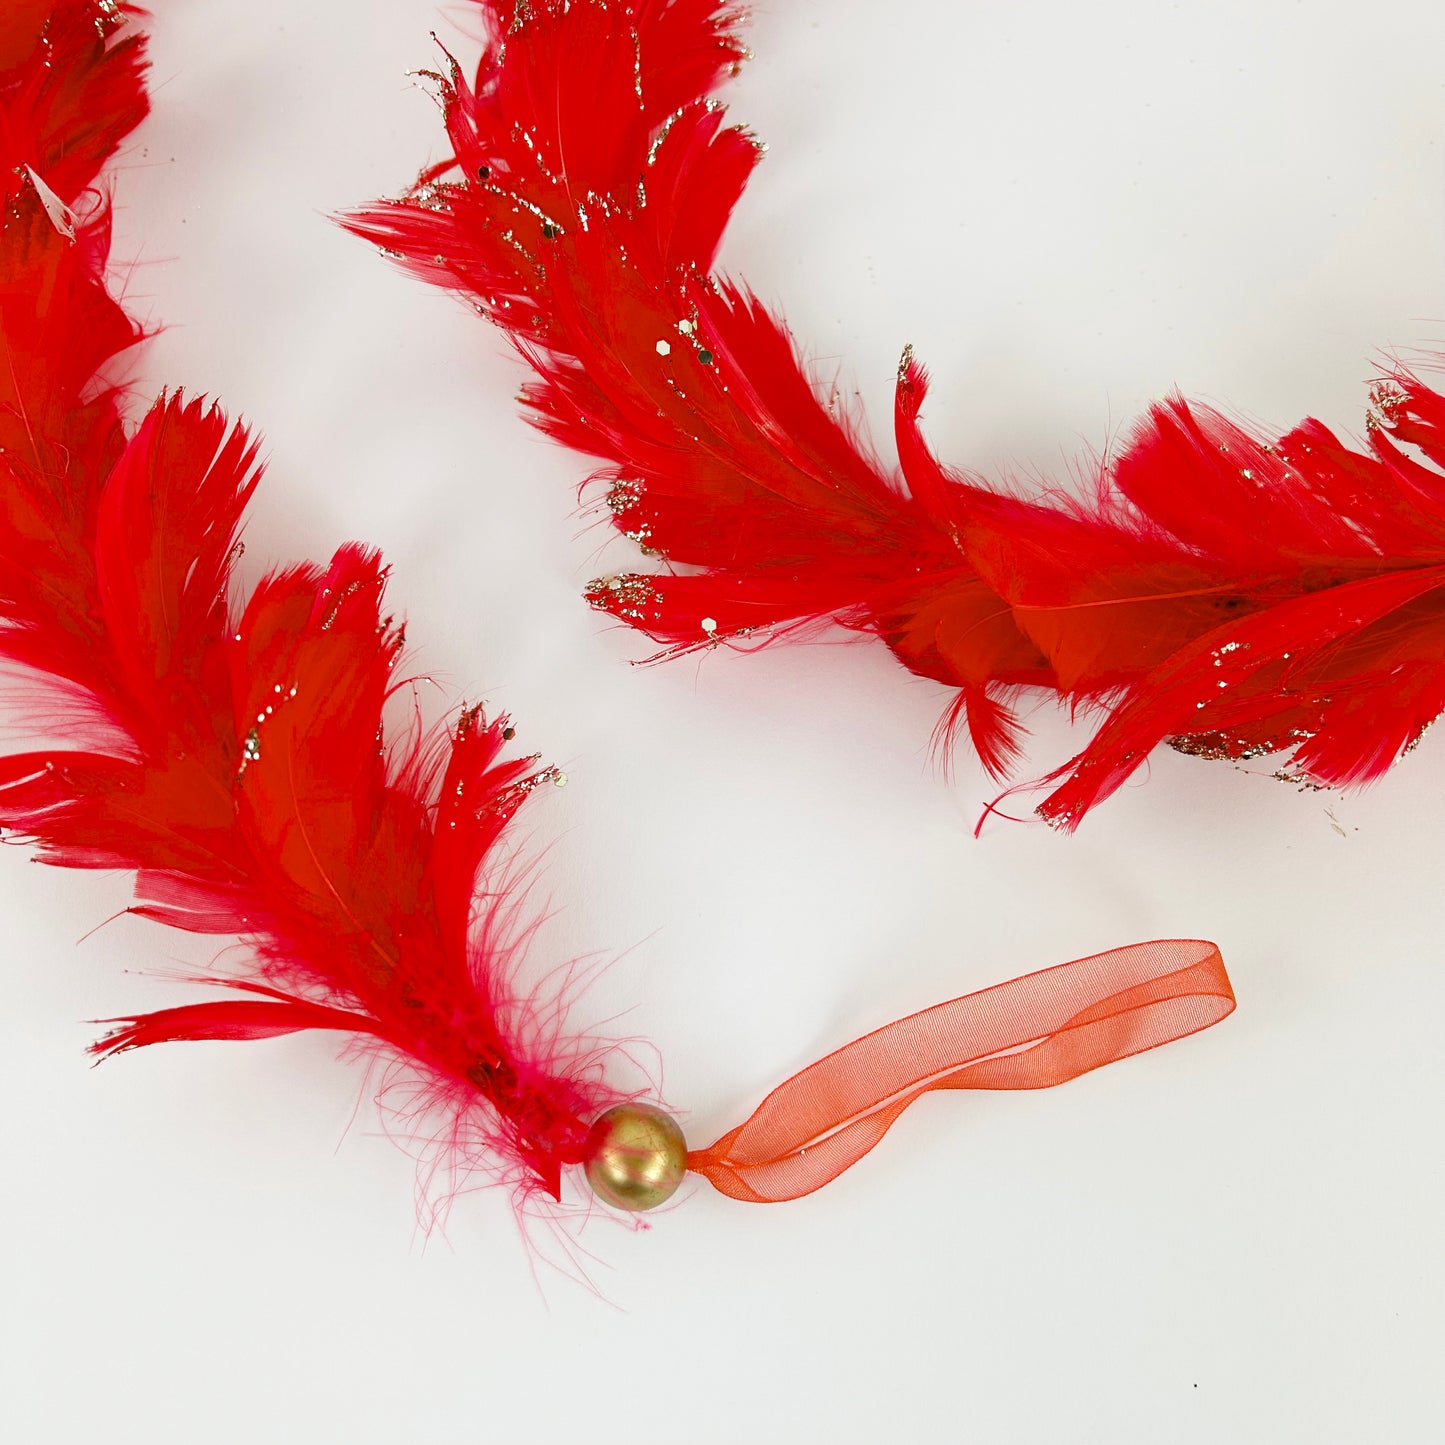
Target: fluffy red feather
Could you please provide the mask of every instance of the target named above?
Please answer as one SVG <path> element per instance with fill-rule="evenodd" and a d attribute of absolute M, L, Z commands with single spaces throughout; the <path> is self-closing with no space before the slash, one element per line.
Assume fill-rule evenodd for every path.
<path fill-rule="evenodd" d="M 406 1060 L 421 1075 L 420 1097 L 451 1114 L 452 1164 L 483 1166 L 559 1197 L 562 1168 L 581 1161 L 590 1120 L 615 1099 L 582 1049 L 546 1036 L 540 1014 L 514 1007 L 510 979 L 520 898 L 501 888 L 483 904 L 476 888 L 509 818 L 551 771 L 503 754 L 506 725 L 469 708 L 445 734 L 395 742 L 382 727 L 402 635 L 381 607 L 386 572 L 373 552 L 348 544 L 325 566 L 307 564 L 270 574 L 242 605 L 229 578 L 244 511 L 258 481 L 255 444 L 213 406 L 164 395 L 128 436 L 119 395 L 104 384 L 105 366 L 139 334 L 105 288 L 109 210 L 93 188 L 101 167 L 145 113 L 144 44 L 131 13 L 101 0 L 66 0 L 43 9 L 21 6 L 0 23 L 0 184 L 6 188 L 0 250 L 0 649 L 64 705 L 55 721 L 72 743 L 0 760 L 0 821 L 54 864 L 136 870 L 136 913 L 193 932 L 242 935 L 253 965 L 238 977 L 210 980 L 228 995 L 124 1020 L 94 1048 L 102 1054 L 166 1040 L 264 1038 L 313 1027 L 361 1035 Z"/>
<path fill-rule="evenodd" d="M 1238 757 L 1293 748 L 1293 773 L 1325 783 L 1360 783 L 1380 774 L 1445 706 L 1445 614 L 1436 567 L 1445 561 L 1445 400 L 1408 374 L 1388 376 L 1377 390 L 1368 453 L 1349 450 L 1313 421 L 1270 443 L 1181 400 L 1154 408 L 1085 501 L 1016 499 L 939 464 L 917 428 L 927 377 L 909 354 L 900 368 L 894 421 L 900 468 L 890 472 L 810 384 L 785 327 L 743 289 L 708 273 L 725 224 L 759 154 L 748 134 L 726 124 L 712 94 L 743 57 L 736 11 L 708 0 L 474 1 L 491 37 L 474 77 L 438 76 L 452 154 L 403 199 L 357 212 L 344 221 L 430 282 L 460 291 L 509 334 L 538 377 L 524 393 L 541 428 L 601 462 L 614 524 L 670 570 L 601 578 L 587 589 L 592 603 L 677 651 L 832 621 L 878 634 L 910 669 L 958 689 L 942 730 L 967 732 L 988 772 L 1002 776 L 1017 759 L 1021 729 L 1010 704 L 1018 687 L 1044 687 L 1102 719 L 1092 743 L 1060 773 L 1040 812 L 1067 827 L 1116 787 L 1161 740 L 1202 755 Z"/>

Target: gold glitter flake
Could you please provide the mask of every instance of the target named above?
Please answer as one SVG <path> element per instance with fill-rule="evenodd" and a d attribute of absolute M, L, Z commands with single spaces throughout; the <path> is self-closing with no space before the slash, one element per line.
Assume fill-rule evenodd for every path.
<path fill-rule="evenodd" d="M 667 139 L 674 125 L 686 112 L 686 108 L 680 108 L 664 119 L 657 134 L 649 147 L 646 163 L 649 167 L 655 164 L 656 157 L 660 149 Z"/>
<path fill-rule="evenodd" d="M 258 728 L 253 726 L 250 730 L 243 746 L 242 757 L 236 775 L 238 780 L 243 777 L 248 766 L 255 762 L 259 762 L 261 755 Z"/>
<path fill-rule="evenodd" d="M 533 19 L 533 12 L 530 0 L 515 0 L 512 16 L 507 31 L 507 39 L 516 35 Z"/>
<path fill-rule="evenodd" d="M 354 580 L 338 594 L 328 614 L 321 625 L 320 631 L 329 631 L 334 625 L 343 606 L 348 599 L 361 590 L 362 584 L 359 580 Z M 327 597 L 331 595 L 331 588 L 322 589 L 321 597 Z"/>
<path fill-rule="evenodd" d="M 639 574 L 619 574 L 595 579 L 587 585 L 585 596 L 594 607 L 624 619 L 641 622 L 660 620 L 663 595 L 653 584 L 654 578 Z"/>
<path fill-rule="evenodd" d="M 1273 737 L 1262 739 L 1255 737 L 1247 739 L 1221 731 L 1215 731 L 1178 735 L 1167 740 L 1170 747 L 1183 754 L 1209 760 L 1247 761 L 1273 753 L 1281 752 L 1308 740 L 1315 735 L 1310 729 L 1290 728 Z"/>
<path fill-rule="evenodd" d="M 1275 780 L 1294 785 L 1299 793 L 1330 791 L 1331 785 L 1314 779 L 1301 772 L 1291 772 L 1287 770 L 1281 770 L 1271 775 Z"/>
<path fill-rule="evenodd" d="M 1441 713 L 1419 727 L 1402 749 L 1401 756 L 1414 752 L 1419 746 L 1425 735 L 1440 719 L 1445 713 Z"/>
<path fill-rule="evenodd" d="M 633 527 L 625 525 L 627 515 L 640 505 L 643 495 L 642 484 L 635 479 L 623 478 L 614 482 L 605 500 L 605 504 L 616 520 L 620 531 L 637 545 L 645 556 L 661 556 L 663 551 L 652 543 L 652 529 L 650 523 L 644 521 Z"/>
<path fill-rule="evenodd" d="M 630 478 L 618 478 L 613 483 L 606 498 L 605 504 L 616 517 L 640 504 L 643 496 L 643 488 L 640 481 Z"/>
<path fill-rule="evenodd" d="M 1393 381 L 1381 381 L 1372 386 L 1370 393 L 1370 406 L 1366 415 L 1366 426 L 1368 430 L 1391 428 L 1398 424 L 1400 412 L 1408 407 L 1409 396 Z"/>
<path fill-rule="evenodd" d="M 127 18 L 118 0 L 95 0 L 96 13 L 94 23 L 97 36 L 102 42 L 107 40 L 112 31 L 125 24 Z M 45 44 L 49 44 L 48 30 L 49 26 L 47 21 Z"/>
<path fill-rule="evenodd" d="M 498 793 L 489 803 L 485 810 L 478 810 L 478 817 L 484 811 L 504 816 L 510 816 L 532 792 L 543 785 L 566 786 L 567 776 L 558 769 L 550 766 L 541 769 Z M 531 761 L 539 761 L 540 753 L 532 756 Z"/>
<path fill-rule="evenodd" d="M 419 209 L 440 213 L 450 213 L 452 196 L 460 188 L 454 185 L 433 181 L 427 181 L 413 188 L 407 195 L 408 203 Z"/>

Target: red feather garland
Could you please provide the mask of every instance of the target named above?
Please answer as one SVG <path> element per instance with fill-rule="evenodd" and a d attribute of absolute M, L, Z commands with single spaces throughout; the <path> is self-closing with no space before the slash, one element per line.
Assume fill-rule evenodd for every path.
<path fill-rule="evenodd" d="M 120 1021 L 97 1054 L 176 1039 L 261 1038 L 316 1027 L 367 1036 L 416 1065 L 429 1102 L 451 1111 L 462 1166 L 484 1162 L 464 1141 L 485 1142 L 487 1167 L 558 1198 L 562 1167 L 582 1161 L 589 1122 L 618 1097 L 601 1084 L 594 1060 L 542 1036 L 535 1016 L 510 1004 L 509 900 L 477 905 L 477 884 L 511 815 L 552 772 L 502 755 L 506 723 L 467 709 L 445 736 L 391 741 L 381 725 L 402 635 L 381 607 L 386 572 L 373 552 L 346 545 L 327 566 L 305 565 L 269 575 L 240 607 L 228 581 L 245 507 L 258 481 L 255 445 L 212 406 L 163 396 L 129 438 L 102 369 L 139 334 L 105 289 L 109 210 L 87 187 L 145 112 L 143 41 L 119 6 L 88 0 L 54 5 L 43 31 L 24 8 L 3 26 L 0 118 L 5 209 L 0 240 L 0 476 L 0 652 L 67 699 L 61 723 L 75 744 L 0 760 L 0 821 L 55 864 L 136 870 L 136 913 L 191 932 L 241 934 L 254 952 L 254 977 L 211 980 L 231 996 Z"/>
<path fill-rule="evenodd" d="M 1367 452 L 1350 451 L 1314 420 L 1269 443 L 1209 411 L 1177 400 L 1152 409 L 1084 502 L 1017 500 L 940 465 L 917 429 L 927 376 L 908 351 L 899 370 L 895 416 L 899 471 L 886 470 L 814 392 L 784 326 L 743 289 L 708 273 L 723 229 L 759 154 L 747 133 L 725 125 L 712 93 L 742 59 L 737 12 L 708 0 L 475 1 L 491 38 L 471 84 L 456 67 L 438 81 L 453 155 L 404 199 L 356 212 L 344 221 L 430 282 L 462 291 L 510 335 L 538 376 L 525 394 L 543 430 L 601 461 L 615 526 L 678 571 L 605 577 L 589 585 L 589 600 L 676 652 L 831 622 L 879 634 L 908 668 L 958 689 L 942 730 L 966 731 L 990 775 L 1006 775 L 1020 752 L 1013 691 L 1038 686 L 1102 715 L 1092 743 L 1058 773 L 1040 813 L 1067 828 L 1115 789 L 1162 740 L 1201 756 L 1238 758 L 1293 749 L 1291 775 L 1325 784 L 1363 783 L 1385 771 L 1445 706 L 1445 399 L 1405 372 L 1387 376 L 1375 390 Z"/>
<path fill-rule="evenodd" d="M 363 1038 L 412 1071 L 411 1111 L 441 1110 L 444 1179 L 479 1168 L 560 1200 L 563 1168 L 583 1163 L 599 1196 L 628 1209 L 661 1203 L 689 1167 L 740 1199 L 779 1201 L 820 1187 L 872 1147 L 911 1100 L 937 1088 L 1043 1088 L 1214 1024 L 1234 1007 L 1218 949 L 1190 939 L 1132 945 L 942 1004 L 853 1041 L 773 1092 L 749 1121 L 689 1155 L 676 1128 L 648 1106 L 631 1109 L 601 1080 L 605 1051 L 560 1036 L 554 1012 L 512 994 L 511 966 L 525 937 L 517 888 L 479 889 L 509 818 L 553 770 L 501 756 L 511 729 L 467 708 L 446 733 L 389 739 L 382 720 L 403 635 L 382 607 L 386 572 L 374 552 L 346 544 L 325 567 L 308 563 L 268 575 L 242 605 L 230 581 L 245 509 L 259 481 L 255 444 L 213 406 L 164 394 L 128 437 L 105 368 L 139 333 L 105 288 L 110 222 L 96 173 L 145 113 L 143 42 L 115 0 L 61 0 L 44 20 L 22 7 L 0 26 L 0 129 L 11 165 L 0 174 L 0 653 L 29 679 L 69 743 L 0 759 L 0 824 L 32 843 L 49 863 L 135 871 L 137 914 L 196 934 L 239 934 L 250 950 L 246 975 L 202 979 L 224 995 L 121 1020 L 92 1050 L 99 1055 L 175 1040 L 257 1040 L 314 1028 Z M 850 456 L 818 408 L 813 433 L 778 444 L 777 495 L 818 501 L 820 475 Z M 668 103 L 711 77 L 717 57 L 692 36 L 707 7 L 676 5 L 650 11 L 653 34 L 672 51 Z M 853 580 L 883 577 L 871 549 L 885 535 L 870 473 L 859 465 L 840 535 L 857 541 Z M 775 359 L 788 351 L 782 332 L 737 296 L 738 344 Z M 612 69 L 593 74 L 599 91 L 569 97 L 550 145 L 579 122 L 571 107 L 615 104 Z M 676 230 L 697 246 L 725 217 L 698 200 Z M 520 89 L 542 84 L 555 56 L 540 44 L 514 77 Z M 599 170 L 618 161 L 604 138 L 575 154 Z M 768 584 L 750 602 L 773 612 L 788 589 Z M 607 23 L 581 37 L 587 46 L 619 43 Z M 723 145 L 703 113 L 693 135 Z M 677 153 L 674 189 L 683 193 L 689 163 Z M 664 1143 L 637 1155 L 636 1128 Z M 630 291 L 604 293 L 625 311 Z"/>

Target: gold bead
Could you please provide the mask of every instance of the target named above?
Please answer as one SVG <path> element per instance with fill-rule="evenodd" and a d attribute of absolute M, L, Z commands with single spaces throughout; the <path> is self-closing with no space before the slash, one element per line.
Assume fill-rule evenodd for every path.
<path fill-rule="evenodd" d="M 589 1134 L 586 1176 L 595 1195 L 605 1203 L 622 1210 L 636 1212 L 654 1209 L 673 1195 L 687 1171 L 687 1147 L 682 1131 L 672 1117 L 651 1105 L 636 1103 L 619 1105 L 605 1112 L 594 1123 Z"/>

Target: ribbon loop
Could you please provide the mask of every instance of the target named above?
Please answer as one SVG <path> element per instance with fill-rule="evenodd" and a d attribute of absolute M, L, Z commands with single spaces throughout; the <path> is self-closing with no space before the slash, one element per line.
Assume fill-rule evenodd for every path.
<path fill-rule="evenodd" d="M 1207 1028 L 1230 1014 L 1236 1001 L 1217 946 L 1201 940 L 1160 940 L 1128 946 L 1049 968 L 934 1006 L 873 1031 L 809 1066 L 773 1090 L 750 1118 L 707 1148 L 690 1152 L 687 1166 L 729 1196 L 749 1202 L 779 1202 L 812 1193 L 839 1175 L 875 1146 L 908 1105 L 923 1094 L 938 1089 L 1035 1089 L 1055 1086 L 1097 1068 Z"/>

